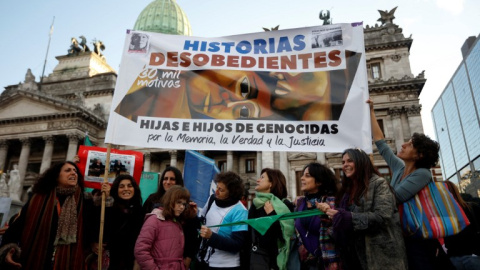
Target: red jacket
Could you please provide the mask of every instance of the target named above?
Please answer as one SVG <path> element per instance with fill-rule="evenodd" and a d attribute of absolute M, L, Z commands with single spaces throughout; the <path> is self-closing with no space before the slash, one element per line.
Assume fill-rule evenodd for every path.
<path fill-rule="evenodd" d="M 136 260 L 142 269 L 151 269 L 160 270 L 164 269 L 173 270 L 185 270 L 185 266 L 183 261 L 184 241 L 184 236 L 182 228 L 179 223 L 169 220 L 165 220 L 162 209 L 158 208 L 153 210 L 151 214 L 148 214 L 144 224 L 137 239 L 134 252 Z"/>

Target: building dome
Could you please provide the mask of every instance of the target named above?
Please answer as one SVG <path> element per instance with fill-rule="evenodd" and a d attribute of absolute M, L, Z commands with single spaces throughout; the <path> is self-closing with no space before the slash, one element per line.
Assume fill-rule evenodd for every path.
<path fill-rule="evenodd" d="M 184 35 L 190 36 L 192 33 L 190 24 L 186 15 L 175 0 L 155 0 L 147 6 L 140 14 L 137 19 L 133 29 L 143 31 L 163 33 L 167 34 Z"/>

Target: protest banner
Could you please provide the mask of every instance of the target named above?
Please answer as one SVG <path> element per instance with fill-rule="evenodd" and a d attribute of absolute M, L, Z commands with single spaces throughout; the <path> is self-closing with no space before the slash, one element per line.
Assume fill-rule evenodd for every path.
<path fill-rule="evenodd" d="M 368 98 L 368 88 L 363 31 L 362 23 L 328 25 L 215 38 L 208 38 L 172 35 L 128 30 L 119 74 L 112 103 L 105 141 L 109 143 L 154 148 L 214 150 L 341 152 L 348 147 L 357 147 L 371 153 L 371 137 L 369 111 L 365 102 Z M 146 43 L 141 50 L 136 50 L 133 43 L 141 35 Z"/>
<path fill-rule="evenodd" d="M 107 155 L 107 149 L 105 148 L 80 145 L 78 153 L 79 163 L 77 164 L 85 179 L 85 187 L 101 189 L 101 184 L 104 180 Z M 138 183 L 140 180 L 143 164 L 143 153 L 135 151 L 111 149 L 110 160 L 110 168 L 108 174 L 108 182 L 112 183 L 117 175 L 124 173 L 132 175 Z"/>
<path fill-rule="evenodd" d="M 214 160 L 204 156 L 199 153 L 195 151 L 187 150 L 185 154 L 184 179 L 185 186 L 190 192 L 192 202 L 193 200 L 199 207 L 203 207 L 206 203 L 209 197 L 212 193 L 212 183 L 215 176 L 220 172 L 215 164 Z"/>

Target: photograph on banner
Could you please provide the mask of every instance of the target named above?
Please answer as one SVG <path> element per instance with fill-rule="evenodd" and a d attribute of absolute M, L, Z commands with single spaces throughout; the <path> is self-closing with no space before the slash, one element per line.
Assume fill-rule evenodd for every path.
<path fill-rule="evenodd" d="M 338 24 L 214 38 L 206 38 L 170 35 L 137 31 L 127 31 L 121 69 L 117 82 L 107 130 L 106 142 L 129 145 L 161 148 L 208 150 L 246 150 L 338 152 L 348 147 L 359 147 L 371 152 L 371 145 L 368 108 L 365 104 L 368 95 L 363 28 L 362 24 Z M 143 53 L 131 51 L 134 35 L 144 34 L 149 41 Z M 130 130 L 134 135 L 123 132 L 119 130 Z"/>
<path fill-rule="evenodd" d="M 81 145 L 78 153 L 79 161 L 78 166 L 80 170 L 84 175 L 85 181 L 85 186 L 91 188 L 99 188 L 101 183 L 104 181 L 105 171 L 107 157 L 106 148 L 85 146 Z M 110 155 L 110 164 L 108 174 L 108 182 L 112 183 L 117 176 L 121 174 L 128 174 L 134 176 L 137 182 L 140 180 L 142 167 L 143 167 L 143 153 L 134 151 L 112 149 Z"/>

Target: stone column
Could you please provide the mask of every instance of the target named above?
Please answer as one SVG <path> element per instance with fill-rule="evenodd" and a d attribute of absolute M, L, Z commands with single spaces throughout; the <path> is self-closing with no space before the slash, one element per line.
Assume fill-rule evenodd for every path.
<path fill-rule="evenodd" d="M 170 151 L 169 152 L 171 157 L 170 166 L 175 167 L 177 166 L 177 157 L 178 155 L 177 150 L 172 150 Z"/>
<path fill-rule="evenodd" d="M 5 168 L 6 159 L 8 151 L 9 142 L 6 140 L 0 140 L 0 170 L 3 170 L 5 173 L 8 168 Z"/>
<path fill-rule="evenodd" d="M 279 156 L 280 170 L 284 175 L 286 179 L 286 183 L 288 187 L 289 180 L 288 167 L 288 161 L 287 152 L 281 151 L 283 152 L 279 152 Z"/>
<path fill-rule="evenodd" d="M 44 136 L 43 138 L 45 142 L 45 146 L 43 154 L 42 161 L 40 169 L 40 173 L 42 173 L 46 170 L 51 166 L 51 163 L 54 145 L 54 137 L 52 136 Z"/>
<path fill-rule="evenodd" d="M 78 146 L 79 136 L 75 134 L 67 134 L 69 141 L 66 159 L 68 161 L 72 161 L 77 154 L 77 150 Z"/>
<path fill-rule="evenodd" d="M 317 160 L 317 162 L 321 164 L 326 165 L 326 157 L 325 153 L 321 152 L 317 152 L 316 154 Z"/>
<path fill-rule="evenodd" d="M 151 152 L 148 152 L 144 153 L 144 162 L 143 171 L 148 172 L 150 172 L 151 168 L 150 169 L 151 165 Z"/>
<path fill-rule="evenodd" d="M 28 138 L 22 138 L 20 140 L 22 144 L 22 148 L 20 154 L 18 167 L 20 179 L 21 187 L 23 187 L 24 180 L 28 163 L 29 159 L 30 152 L 31 140 Z"/>
<path fill-rule="evenodd" d="M 403 109 L 396 107 L 389 109 L 389 114 L 391 115 L 394 134 L 395 143 L 397 151 L 402 147 L 400 146 L 404 143 L 404 139 L 402 125 L 400 117 Z"/>
<path fill-rule="evenodd" d="M 261 151 L 257 151 L 256 164 L 256 170 L 257 180 L 260 176 L 261 170 L 263 169 L 262 164 L 262 153 Z"/>
<path fill-rule="evenodd" d="M 417 132 L 418 133 L 423 133 L 423 127 L 421 117 L 421 105 L 412 105 L 411 107 L 407 108 L 406 109 L 410 131 L 411 132 L 410 136 L 414 134 L 413 133 Z"/>
<path fill-rule="evenodd" d="M 274 168 L 274 152 L 272 151 L 263 151 L 262 154 L 262 169 L 265 168 Z"/>
<path fill-rule="evenodd" d="M 227 171 L 233 171 L 233 152 L 231 151 L 227 151 L 227 166 L 226 164 L 227 168 L 226 167 Z"/>

